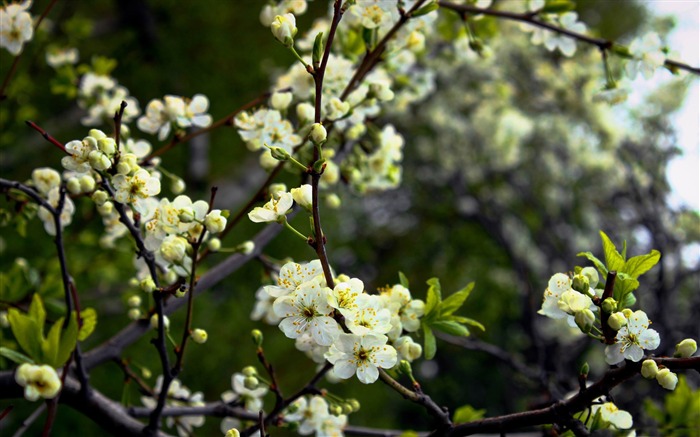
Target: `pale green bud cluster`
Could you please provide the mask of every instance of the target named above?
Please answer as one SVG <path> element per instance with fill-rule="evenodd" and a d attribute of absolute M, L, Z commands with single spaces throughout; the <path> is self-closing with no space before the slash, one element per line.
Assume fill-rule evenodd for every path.
<path fill-rule="evenodd" d="M 206 343 L 208 336 L 207 332 L 205 330 L 197 328 L 192 331 L 191 336 L 192 339 L 195 343 L 202 344 Z"/>
<path fill-rule="evenodd" d="M 690 357 L 696 353 L 697 349 L 697 343 L 694 339 L 688 338 L 682 341 L 676 345 L 675 354 L 674 352 L 674 357 L 681 358 L 686 358 Z"/>

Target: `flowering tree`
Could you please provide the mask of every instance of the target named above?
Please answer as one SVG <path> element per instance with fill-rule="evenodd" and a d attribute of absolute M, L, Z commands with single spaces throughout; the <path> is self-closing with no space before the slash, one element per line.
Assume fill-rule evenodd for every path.
<path fill-rule="evenodd" d="M 98 56 L 80 65 L 77 44 L 93 32 L 87 22 L 72 18 L 59 30 L 46 24 L 58 1 L 39 8 L 30 1 L 9 4 L 0 11 L 1 44 L 11 57 L 1 89 L 4 120 L 28 119 L 31 76 L 19 66 L 28 50 L 44 53 L 53 75 L 42 91 L 77 102 L 78 139 L 60 142 L 48 120 L 25 121 L 61 162 L 54 167 L 41 164 L 12 179 L 1 178 L 6 241 L 23 250 L 25 241 L 53 241 L 52 249 L 23 251 L 5 264 L 0 298 L 2 330 L 0 385 L 6 404 L 0 415 L 22 433 L 44 414 L 43 435 L 64 427 L 62 403 L 116 435 L 194 435 L 214 422 L 226 436 L 276 434 L 286 430 L 305 435 L 463 435 L 545 427 L 555 434 L 586 435 L 602 428 L 627 435 L 646 423 L 638 402 L 617 402 L 613 395 L 640 377 L 658 381 L 650 399 L 669 389 L 664 410 L 649 400 L 644 411 L 658 426 L 685 436 L 698 423 L 699 394 L 682 375 L 699 367 L 692 312 L 698 305 L 697 293 L 688 296 L 699 270 L 684 250 L 699 239 L 697 212 L 666 209 L 664 167 L 670 156 L 665 114 L 674 107 L 658 95 L 648 100 L 656 109 L 635 116 L 645 136 L 626 135 L 623 123 L 610 123 L 610 104 L 621 103 L 632 90 L 624 78 L 651 77 L 665 70 L 691 81 L 700 71 L 676 59 L 654 31 L 623 42 L 596 36 L 568 0 L 492 1 L 332 1 L 326 15 L 305 26 L 297 23 L 310 7 L 305 0 L 274 1 L 264 4 L 258 18 L 283 63 L 269 90 L 220 118 L 210 115 L 210 99 L 197 88 L 152 99 L 144 107 L 117 77 L 115 60 Z M 541 399 L 487 416 L 475 400 L 465 400 L 461 392 L 486 390 L 485 370 L 456 369 L 442 384 L 435 369 L 460 359 L 453 346 L 487 353 L 526 377 Z M 254 159 L 227 149 L 220 165 L 242 160 L 249 170 L 198 197 L 196 168 L 181 176 L 168 157 L 187 147 L 194 163 L 209 135 L 231 129 Z M 411 419 L 385 420 L 361 412 L 381 384 L 384 398 L 415 404 Z M 456 220 L 479 227 L 480 245 L 469 244 Z M 141 36 L 148 41 L 150 11 L 131 7 L 131 15 L 141 17 Z M 223 290 L 233 304 L 219 316 L 212 290 Z M 380 239 L 396 235 L 400 248 L 389 256 Z M 429 259 L 406 256 L 423 244 L 434 249 Z M 470 336 L 495 331 L 503 347 Z M 111 362 L 119 368 L 118 381 L 99 373 Z M 493 246 L 508 260 L 500 263 L 484 251 Z M 17 126 L 3 141 L 25 140 Z M 229 281 L 238 270 L 247 272 L 245 282 Z M 215 98 L 211 109 L 229 104 L 226 98 Z M 453 252 L 477 268 L 456 263 Z M 609 235 L 631 238 L 617 245 Z M 21 416 L 31 401 L 41 405 Z"/>

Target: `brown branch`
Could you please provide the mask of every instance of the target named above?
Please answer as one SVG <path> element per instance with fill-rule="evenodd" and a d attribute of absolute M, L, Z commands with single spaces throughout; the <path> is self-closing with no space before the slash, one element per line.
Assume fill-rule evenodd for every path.
<path fill-rule="evenodd" d="M 70 155 L 65 148 L 64 144 L 57 140 L 46 132 L 45 130 L 40 127 L 35 123 L 28 120 L 24 122 L 38 132 L 49 142 L 67 154 Z"/>
<path fill-rule="evenodd" d="M 537 15 L 532 13 L 517 13 L 492 9 L 483 9 L 468 5 L 460 5 L 440 0 L 438 2 L 439 6 L 456 12 L 461 15 L 468 14 L 479 14 L 523 22 L 558 33 L 597 47 L 601 50 L 609 50 L 614 44 L 613 42 L 602 38 L 597 38 L 563 28 L 541 20 L 536 18 Z M 673 71 L 680 69 L 685 70 L 693 74 L 700 75 L 700 68 L 693 67 L 684 63 L 667 59 L 665 63 L 666 68 Z"/>

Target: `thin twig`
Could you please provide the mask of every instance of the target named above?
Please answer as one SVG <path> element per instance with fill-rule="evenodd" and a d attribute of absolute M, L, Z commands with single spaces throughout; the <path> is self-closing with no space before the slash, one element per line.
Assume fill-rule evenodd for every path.
<path fill-rule="evenodd" d="M 34 422 L 39 418 L 42 413 L 46 410 L 47 404 L 44 402 L 29 416 L 22 422 L 20 426 L 12 436 L 13 437 L 21 437 Z"/>

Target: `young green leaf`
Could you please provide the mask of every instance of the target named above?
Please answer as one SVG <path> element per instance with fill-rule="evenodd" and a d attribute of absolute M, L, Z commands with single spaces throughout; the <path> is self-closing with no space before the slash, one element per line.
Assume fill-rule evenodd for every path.
<path fill-rule="evenodd" d="M 622 271 L 625 264 L 625 260 L 621 254 L 617 250 L 614 244 L 606 234 L 602 231 L 600 231 L 600 235 L 603 243 L 603 249 L 604 251 L 606 264 L 609 271 Z"/>
<path fill-rule="evenodd" d="M 399 271 L 398 275 L 399 275 L 400 284 L 404 287 L 408 289 L 410 288 L 409 286 L 409 282 L 407 278 L 403 272 Z"/>
<path fill-rule="evenodd" d="M 607 276 L 608 272 L 608 270 L 605 266 L 602 261 L 601 261 L 590 252 L 581 252 L 576 255 L 585 257 L 594 264 L 598 271 L 600 272 L 603 277 Z"/>
<path fill-rule="evenodd" d="M 43 333 L 43 327 L 45 323 L 46 313 L 42 300 L 38 293 L 35 293 L 32 298 L 32 301 L 29 308 L 28 315 L 31 318 L 36 321 L 37 325 L 41 327 Z"/>
<path fill-rule="evenodd" d="M 61 331 L 60 341 L 58 345 L 58 352 L 56 358 L 58 364 L 54 367 L 61 367 L 67 362 L 76 345 L 78 337 L 78 328 L 76 312 L 72 311 L 67 327 Z"/>
<path fill-rule="evenodd" d="M 10 360 L 19 364 L 27 363 L 34 364 L 33 360 L 27 356 L 17 351 L 4 347 L 0 347 L 0 356 L 4 357 Z"/>
<path fill-rule="evenodd" d="M 36 321 L 28 316 L 23 314 L 18 310 L 11 307 L 8 311 L 8 319 L 13 335 L 22 349 L 31 357 L 35 359 L 41 357 L 41 342 L 43 338 L 43 326 L 39 326 Z"/>
<path fill-rule="evenodd" d="M 61 367 L 57 362 L 58 360 L 59 346 L 64 318 L 62 317 L 55 322 L 50 329 L 47 337 L 43 339 L 41 347 L 42 349 L 42 357 L 40 362 L 48 364 L 53 367 Z"/>
<path fill-rule="evenodd" d="M 475 409 L 470 405 L 463 405 L 455 410 L 453 417 L 453 421 L 455 424 L 460 423 L 464 423 L 482 419 L 486 413 L 486 409 Z"/>
<path fill-rule="evenodd" d="M 458 336 L 462 336 L 466 337 L 470 335 L 469 329 L 455 321 L 443 320 L 433 322 L 430 326 L 435 329 L 439 330 L 448 334 Z"/>
<path fill-rule="evenodd" d="M 81 312 L 82 326 L 79 331 L 78 338 L 79 342 L 85 340 L 94 330 L 97 323 L 97 315 L 96 311 L 92 308 L 87 308 Z"/>
<path fill-rule="evenodd" d="M 636 256 L 627 260 L 622 271 L 635 279 L 648 271 L 656 265 L 660 259 L 661 255 L 659 251 L 653 249 L 649 254 Z"/>
<path fill-rule="evenodd" d="M 427 281 L 427 283 L 429 286 L 427 293 L 425 312 L 426 316 L 430 314 L 435 310 L 437 310 L 442 300 L 441 295 L 441 288 L 440 283 L 438 278 L 432 278 Z"/>
<path fill-rule="evenodd" d="M 436 340 L 430 326 L 423 324 L 424 342 L 424 355 L 427 360 L 433 359 L 436 353 Z"/>
<path fill-rule="evenodd" d="M 441 317 L 444 316 L 450 315 L 460 308 L 468 297 L 472 291 L 474 287 L 474 282 L 471 282 L 461 290 L 449 296 L 440 304 L 439 309 Z"/>
<path fill-rule="evenodd" d="M 465 317 L 453 315 L 452 315 L 446 320 L 452 320 L 459 323 L 469 325 L 481 329 L 479 330 L 485 331 L 485 326 L 479 322 L 473 319 Z"/>

